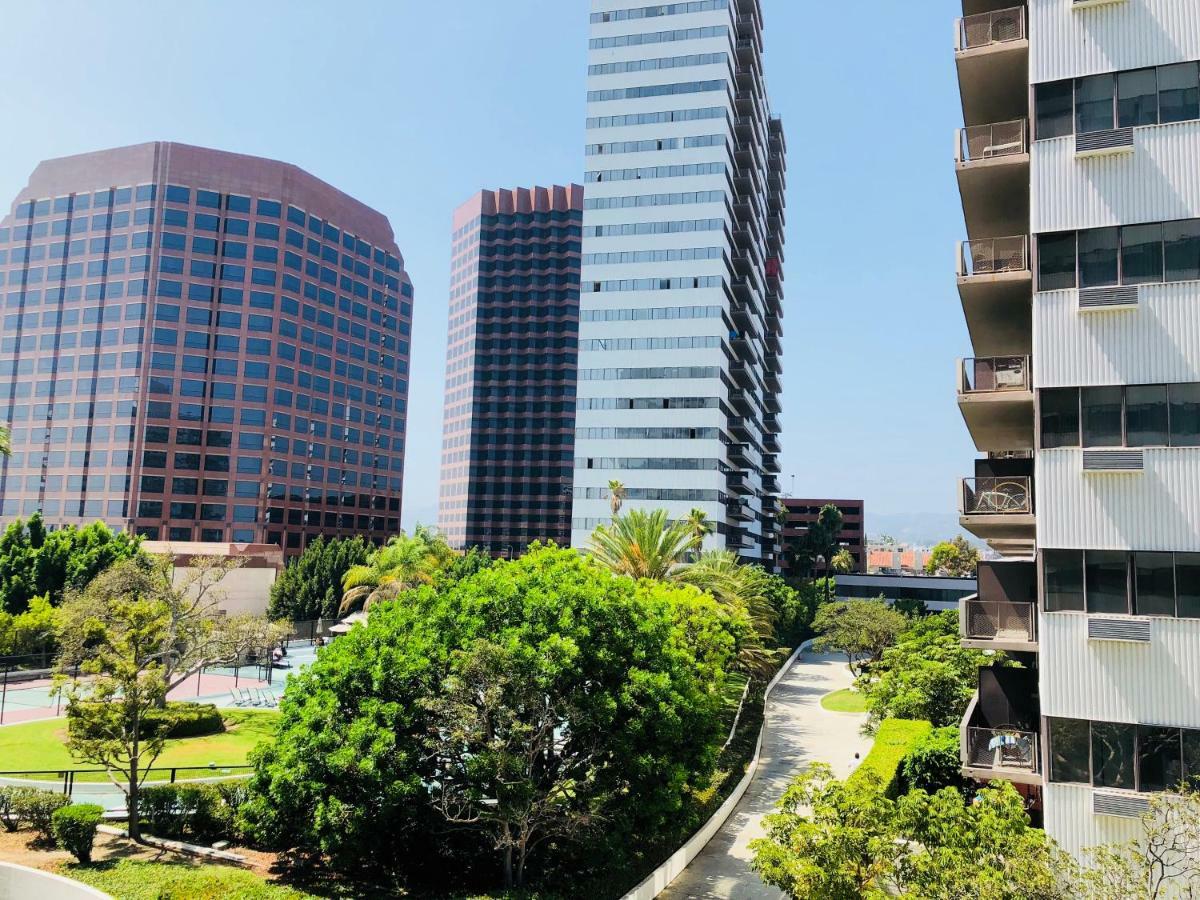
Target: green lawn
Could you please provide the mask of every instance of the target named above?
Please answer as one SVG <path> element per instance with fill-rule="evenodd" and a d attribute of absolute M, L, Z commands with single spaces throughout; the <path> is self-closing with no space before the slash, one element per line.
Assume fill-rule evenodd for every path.
<path fill-rule="evenodd" d="M 197 864 L 186 861 L 157 862 L 120 860 L 85 866 L 69 863 L 60 868 L 59 874 L 85 883 L 110 894 L 117 900 L 305 900 L 316 896 L 281 885 L 267 882 L 254 873 L 229 866 L 213 864 Z"/>
<path fill-rule="evenodd" d="M 279 712 L 270 710 L 222 710 L 227 731 L 214 735 L 168 740 L 163 752 L 155 763 L 155 770 L 177 766 L 238 765 L 245 764 L 250 750 L 270 737 Z M 0 728 L 0 769 L 6 771 L 96 768 L 93 764 L 79 762 L 71 757 L 66 746 L 66 719 L 58 718 Z M 105 780 L 103 773 L 92 776 L 79 776 L 79 780 Z"/>
<path fill-rule="evenodd" d="M 847 688 L 828 693 L 822 697 L 820 703 L 824 709 L 835 712 L 852 713 L 861 713 L 866 712 L 866 699 L 860 692 Z"/>

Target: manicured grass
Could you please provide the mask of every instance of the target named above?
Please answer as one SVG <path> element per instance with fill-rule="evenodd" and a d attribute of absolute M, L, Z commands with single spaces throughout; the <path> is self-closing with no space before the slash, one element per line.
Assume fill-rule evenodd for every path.
<path fill-rule="evenodd" d="M 111 894 L 117 900 L 305 900 L 316 896 L 281 885 L 268 882 L 254 873 L 229 866 L 213 864 L 195 864 L 185 861 L 153 862 L 128 860 L 87 865 L 65 864 L 58 873 Z"/>
<path fill-rule="evenodd" d="M 930 722 L 921 720 L 885 719 L 879 726 L 873 747 L 866 757 L 851 776 L 850 780 L 866 777 L 867 773 L 872 773 L 880 779 L 886 792 L 892 796 L 898 789 L 898 768 L 907 752 L 933 730 Z"/>
<path fill-rule="evenodd" d="M 865 698 L 860 692 L 847 688 L 828 693 L 822 697 L 820 703 L 824 709 L 835 712 L 850 713 L 865 713 L 867 708 Z"/>
<path fill-rule="evenodd" d="M 238 765 L 245 764 L 250 750 L 262 742 L 271 739 L 278 712 L 271 710 L 223 710 L 226 732 L 213 735 L 168 740 L 163 752 L 154 764 L 155 770 L 177 766 Z M 0 728 L 0 770 L 9 771 L 96 768 L 93 764 L 81 762 L 71 757 L 66 746 L 66 719 L 58 718 Z M 103 773 L 92 776 L 79 776 L 79 780 L 105 780 Z"/>

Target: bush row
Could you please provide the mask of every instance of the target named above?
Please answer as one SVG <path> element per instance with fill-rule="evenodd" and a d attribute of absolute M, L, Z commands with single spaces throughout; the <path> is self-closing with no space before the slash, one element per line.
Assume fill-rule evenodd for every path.
<path fill-rule="evenodd" d="M 7 831 L 14 832 L 23 821 L 36 831 L 40 841 L 51 844 L 54 840 L 52 817 L 56 811 L 71 804 L 69 798 L 63 794 L 29 787 L 0 787 L 0 822 Z"/>
<path fill-rule="evenodd" d="M 139 795 L 139 811 L 149 832 L 155 836 L 206 844 L 222 839 L 238 840 L 242 837 L 237 822 L 237 810 L 247 798 L 247 783 L 242 781 L 212 783 L 159 785 L 143 788 Z"/>
<path fill-rule="evenodd" d="M 152 710 L 147 712 L 143 721 L 150 734 L 165 724 L 167 738 L 182 738 L 204 736 L 223 732 L 225 728 L 221 714 L 215 705 L 183 702 L 170 702 L 165 710 Z"/>
<path fill-rule="evenodd" d="M 885 795 L 893 799 L 901 793 L 904 785 L 900 766 L 912 749 L 927 737 L 933 729 L 929 722 L 920 720 L 886 719 L 880 724 L 872 749 L 850 777 L 850 782 L 866 777 L 866 772 L 875 775 L 883 785 Z"/>

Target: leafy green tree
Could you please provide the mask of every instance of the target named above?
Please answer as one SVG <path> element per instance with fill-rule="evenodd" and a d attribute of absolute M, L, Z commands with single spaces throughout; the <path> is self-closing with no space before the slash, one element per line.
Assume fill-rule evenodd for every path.
<path fill-rule="evenodd" d="M 883 650 L 877 661 L 871 663 L 858 681 L 874 724 L 888 717 L 928 720 L 936 726 L 958 725 L 977 686 L 977 671 L 981 666 L 1006 663 L 1003 655 L 962 647 L 958 631 L 957 611 L 950 610 L 914 620 L 903 620 L 905 627 L 893 646 Z"/>
<path fill-rule="evenodd" d="M 343 577 L 353 566 L 365 565 L 373 549 L 362 537 L 326 539 L 319 535 L 280 575 L 271 588 L 268 615 L 273 619 L 284 619 L 292 621 L 311 621 L 319 618 L 330 619 L 336 617 L 343 593 Z"/>
<path fill-rule="evenodd" d="M 392 599 L 420 585 L 431 583 L 440 571 L 449 566 L 457 554 L 436 531 L 418 524 L 410 537 L 403 532 L 393 537 L 383 546 L 373 551 L 365 563 L 350 567 L 343 576 L 343 596 L 338 612 L 343 614 L 359 607 L 366 609 L 373 603 Z"/>
<path fill-rule="evenodd" d="M 134 555 L 141 540 L 121 532 L 114 532 L 100 521 L 81 528 L 71 526 L 51 532 L 47 531 L 38 512 L 27 521 L 15 520 L 0 537 L 0 608 L 15 615 L 25 611 L 33 597 L 45 596 L 56 606 L 68 589 L 81 589 L 96 575 L 116 562 Z"/>
<path fill-rule="evenodd" d="M 720 731 L 721 686 L 736 648 L 736 617 L 694 588 L 621 579 L 571 550 L 535 546 L 520 560 L 498 562 L 454 583 L 420 586 L 401 602 L 373 604 L 367 623 L 333 642 L 311 665 L 288 681 L 277 742 L 258 750 L 246 820 L 260 839 L 326 856 L 341 872 L 364 867 L 406 877 L 432 854 L 415 852 L 436 814 L 453 835 L 485 829 L 514 884 L 526 875 L 522 863 L 537 846 L 557 846 L 596 821 L 630 835 L 657 828 L 679 814 L 690 779 L 709 768 Z"/>
<path fill-rule="evenodd" d="M 824 594 L 824 587 L 808 580 L 793 583 L 780 576 L 768 573 L 763 584 L 764 596 L 773 610 L 777 644 L 789 648 L 797 646 L 812 635 L 811 626 L 817 609 Z"/>
<path fill-rule="evenodd" d="M 868 664 L 894 643 L 909 623 L 905 617 L 891 609 L 882 597 L 876 600 L 855 599 L 843 602 L 826 603 L 819 608 L 812 626 L 820 636 L 814 642 L 814 649 L 820 652 L 840 652 L 846 655 L 850 669 L 857 676 L 862 675 Z"/>
<path fill-rule="evenodd" d="M 974 783 L 962 776 L 960 754 L 960 730 L 956 724 L 933 729 L 902 759 L 901 770 L 905 785 L 910 789 L 917 789 L 932 793 L 946 787 L 952 787 L 972 796 Z"/>
<path fill-rule="evenodd" d="M 446 587 L 493 565 L 496 561 L 490 554 L 478 546 L 473 546 L 464 553 L 455 556 L 448 565 L 443 568 L 437 573 L 434 583 L 441 588 Z"/>
<path fill-rule="evenodd" d="M 942 541 L 933 547 L 925 567 L 925 574 L 962 577 L 974 577 L 977 573 L 979 558 L 979 551 L 960 535 L 949 541 Z"/>
<path fill-rule="evenodd" d="M 54 647 L 57 622 L 57 609 L 50 604 L 49 599 L 44 597 L 33 597 L 25 611 L 15 616 L 0 610 L 0 656 L 22 656 L 50 651 Z"/>

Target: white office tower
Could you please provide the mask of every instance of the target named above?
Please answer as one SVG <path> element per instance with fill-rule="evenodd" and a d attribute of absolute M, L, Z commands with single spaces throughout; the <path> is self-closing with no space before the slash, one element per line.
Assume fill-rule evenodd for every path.
<path fill-rule="evenodd" d="M 963 723 L 963 766 L 974 778 L 1008 778 L 1022 786 L 1050 835 L 1071 852 L 1136 836 L 1150 796 L 1200 775 L 1200 176 L 1200 3 L 1195 0 L 1031 0 L 1026 4 L 965 0 L 956 56 L 965 123 L 957 166 L 968 239 L 959 258 L 959 287 L 975 354 L 959 371 L 959 404 L 978 449 L 988 455 L 963 484 L 963 523 L 1008 558 L 981 567 L 978 597 L 963 604 L 963 642 L 1012 652 L 1026 668 L 981 670 L 978 696 Z"/>
<path fill-rule="evenodd" d="M 665 508 L 672 520 L 682 520 L 696 507 L 717 527 L 704 546 L 733 549 L 744 557 L 772 565 L 776 556 L 781 352 L 784 161 L 785 146 L 781 123 L 770 115 L 763 78 L 761 9 L 757 0 L 702 0 L 641 6 L 626 0 L 591 0 L 585 196 L 572 544 L 585 549 L 594 526 L 611 520 L 608 484 L 615 479 L 625 486 L 624 510 Z"/>

